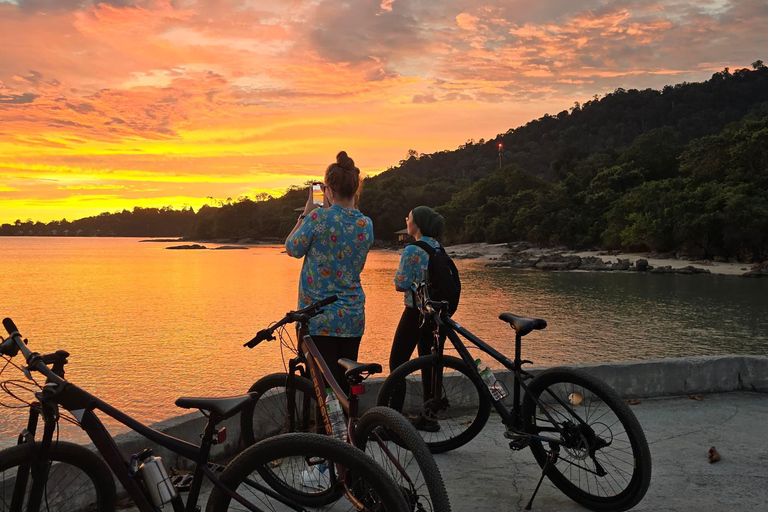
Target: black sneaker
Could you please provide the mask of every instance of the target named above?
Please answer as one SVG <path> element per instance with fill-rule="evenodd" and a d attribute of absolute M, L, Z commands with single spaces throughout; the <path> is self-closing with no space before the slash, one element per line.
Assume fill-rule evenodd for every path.
<path fill-rule="evenodd" d="M 417 430 L 428 432 L 438 432 L 441 428 L 438 422 L 434 420 L 429 419 L 422 415 L 421 415 L 416 419 L 411 422 Z"/>

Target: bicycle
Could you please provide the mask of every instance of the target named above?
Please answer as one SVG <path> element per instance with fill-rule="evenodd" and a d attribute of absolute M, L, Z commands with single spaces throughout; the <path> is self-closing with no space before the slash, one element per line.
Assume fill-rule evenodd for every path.
<path fill-rule="evenodd" d="M 306 511 L 283 487 L 271 487 L 262 474 L 280 472 L 283 480 L 302 479 L 310 469 L 323 464 L 327 469 L 326 479 L 336 491 L 333 504 L 328 500 L 315 504 L 323 510 L 353 510 L 405 512 L 407 507 L 397 485 L 386 473 L 360 451 L 336 440 L 314 434 L 288 434 L 263 441 L 244 450 L 217 475 L 216 466 L 207 461 L 211 447 L 226 440 L 226 428 L 218 429 L 216 424 L 237 413 L 254 398 L 250 395 L 222 398 L 179 398 L 175 405 L 189 409 L 199 409 L 209 418 L 199 446 L 163 433 L 144 425 L 66 380 L 65 368 L 69 354 L 65 351 L 42 355 L 29 349 L 12 321 L 7 318 L 2 321 L 10 337 L 4 340 L 0 337 L 0 354 L 6 362 L 0 370 L 13 366 L 21 370 L 34 385 L 24 385 L 24 381 L 4 381 L 4 391 L 14 386 L 23 389 L 41 388 L 35 395 L 37 402 L 29 403 L 29 419 L 15 446 L 0 451 L 0 512 L 79 511 L 114 512 L 116 499 L 114 475 L 141 512 L 156 512 L 165 505 L 177 512 L 200 511 L 197 505 L 204 476 L 214 485 L 207 504 L 207 512 L 246 510 L 251 512 Z M 194 462 L 195 470 L 186 490 L 188 496 L 185 504 L 179 488 L 168 477 L 162 462 L 146 450 L 127 459 L 94 412 L 100 411 L 168 450 Z M 101 457 L 83 446 L 58 440 L 59 419 L 72 421 L 87 433 Z M 34 440 L 40 416 L 44 422 L 41 442 Z M 18 366 L 11 360 L 21 350 L 27 366 Z M 46 376 L 46 383 L 40 387 L 32 376 L 33 371 Z M 335 501 L 343 495 L 348 499 Z"/>
<path fill-rule="evenodd" d="M 346 440 L 369 455 L 387 470 L 403 490 L 411 510 L 449 512 L 450 505 L 442 478 L 432 455 L 415 428 L 399 413 L 387 407 L 374 407 L 359 416 L 359 396 L 365 392 L 364 379 L 382 371 L 381 365 L 360 363 L 346 359 L 337 361 L 346 369 L 345 375 L 350 387 L 349 396 L 343 391 L 309 334 L 309 320 L 322 312 L 322 308 L 338 299 L 334 296 L 296 311 L 291 311 L 271 326 L 258 332 L 254 338 L 243 346 L 251 348 L 266 340 L 274 340 L 277 331 L 282 347 L 286 347 L 295 354 L 288 363 L 287 372 L 268 375 L 258 380 L 249 390 L 257 398 L 244 407 L 241 417 L 241 430 L 245 444 L 252 444 L 262 438 L 286 432 L 324 432 L 333 436 L 333 429 L 325 407 L 317 406 L 326 403 L 328 386 L 338 398 L 346 417 Z M 284 326 L 296 322 L 297 337 L 300 341 L 300 350 L 295 349 Z M 263 429 L 264 418 L 270 418 L 271 430 Z M 254 416 L 262 420 L 261 427 L 253 421 Z"/>
<path fill-rule="evenodd" d="M 532 362 L 521 358 L 521 338 L 533 331 L 545 329 L 546 320 L 503 313 L 498 317 L 509 324 L 515 332 L 515 353 L 513 361 L 493 348 L 447 315 L 448 302 L 430 300 L 426 283 L 417 286 L 417 304 L 426 319 L 434 322 L 432 353 L 409 361 L 396 369 L 386 378 L 377 397 L 378 406 L 389 406 L 419 420 L 432 423 L 433 428 L 421 432 L 432 453 L 446 452 L 462 446 L 479 434 L 489 417 L 493 405 L 506 428 L 505 436 L 512 450 L 530 449 L 543 472 L 525 509 L 530 509 L 544 476 L 571 499 L 588 508 L 601 511 L 624 511 L 638 504 L 648 489 L 651 476 L 651 455 L 642 427 L 626 403 L 604 382 L 580 370 L 563 367 L 548 369 L 534 376 L 521 367 Z M 512 402 L 509 408 L 503 401 L 508 392 L 504 384 L 492 377 L 486 383 L 460 335 L 508 369 L 513 377 Z M 446 337 L 453 345 L 461 358 L 444 355 Z"/>

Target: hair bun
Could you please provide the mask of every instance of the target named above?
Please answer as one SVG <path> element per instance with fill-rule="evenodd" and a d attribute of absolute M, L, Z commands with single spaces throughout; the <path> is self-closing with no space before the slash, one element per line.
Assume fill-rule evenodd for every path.
<path fill-rule="evenodd" d="M 354 161 L 349 157 L 345 151 L 340 151 L 336 157 L 337 165 L 343 169 L 355 172 L 359 175 L 359 169 L 355 165 Z"/>

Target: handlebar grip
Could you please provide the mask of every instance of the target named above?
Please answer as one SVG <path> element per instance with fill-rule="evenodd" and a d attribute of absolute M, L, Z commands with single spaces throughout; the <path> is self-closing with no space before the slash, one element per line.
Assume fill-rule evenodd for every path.
<path fill-rule="evenodd" d="M 255 337 L 244 345 L 245 347 L 252 348 L 259 344 L 261 341 L 270 340 L 274 340 L 273 331 L 269 328 L 258 331 Z"/>
<path fill-rule="evenodd" d="M 16 326 L 14 322 L 9 318 L 4 318 L 2 321 L 3 325 L 10 336 L 14 333 L 19 334 Z"/>

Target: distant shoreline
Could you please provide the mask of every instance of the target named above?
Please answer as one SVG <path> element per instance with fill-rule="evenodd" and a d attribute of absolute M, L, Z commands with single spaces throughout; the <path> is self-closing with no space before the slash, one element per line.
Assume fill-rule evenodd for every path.
<path fill-rule="evenodd" d="M 523 242 L 510 244 L 504 243 L 499 244 L 475 243 L 447 246 L 446 250 L 455 259 L 475 259 L 486 262 L 488 266 L 520 268 L 531 268 L 543 270 L 594 271 L 638 270 L 635 266 L 639 260 L 645 260 L 648 266 L 664 271 L 650 273 L 704 273 L 731 276 L 768 276 L 768 265 L 736 262 L 724 262 L 705 260 L 694 260 L 671 258 L 652 253 L 626 253 L 615 251 L 576 251 L 563 248 L 541 248 Z M 591 262 L 601 259 L 606 268 L 557 268 L 555 264 L 568 261 L 576 258 Z M 551 265 L 547 267 L 534 266 L 536 261 L 545 261 Z M 621 260 L 629 260 L 630 268 L 621 268 Z M 682 271 L 689 267 L 693 267 L 694 271 Z"/>

